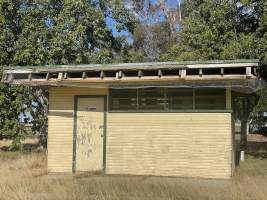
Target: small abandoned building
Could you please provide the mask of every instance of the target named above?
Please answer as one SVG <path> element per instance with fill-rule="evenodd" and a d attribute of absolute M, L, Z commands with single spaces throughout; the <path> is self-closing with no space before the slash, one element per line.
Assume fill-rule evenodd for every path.
<path fill-rule="evenodd" d="M 30 67 L 10 67 L 4 71 L 2 82 L 6 83 L 48 87 L 49 91 L 48 146 L 48 168 L 50 172 L 81 172 L 102 171 L 107 174 L 122 174 L 168 176 L 198 177 L 213 178 L 229 178 L 233 175 L 235 167 L 232 99 L 236 95 L 243 92 L 250 93 L 255 84 L 258 60 L 225 60 L 223 61 L 173 62 L 159 63 L 143 63 L 96 65 L 40 66 Z"/>

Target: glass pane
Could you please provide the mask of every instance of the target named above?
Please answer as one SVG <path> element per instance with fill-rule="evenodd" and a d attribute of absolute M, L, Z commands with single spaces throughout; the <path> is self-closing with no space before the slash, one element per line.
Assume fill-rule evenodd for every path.
<path fill-rule="evenodd" d="M 154 110 L 152 109 L 159 110 L 163 110 L 165 106 L 164 89 L 162 88 L 145 88 L 143 89 L 139 89 L 139 109 L 142 110 Z"/>
<path fill-rule="evenodd" d="M 167 101 L 167 108 L 171 110 L 184 109 L 193 109 L 193 89 L 174 88 L 168 88 L 166 89 Z"/>
<path fill-rule="evenodd" d="M 137 89 L 112 89 L 110 95 L 111 93 L 110 100 L 110 109 L 113 110 L 136 110 L 137 106 Z"/>
<path fill-rule="evenodd" d="M 196 89 L 195 92 L 195 108 L 198 109 L 226 109 L 226 94 L 225 89 L 205 88 L 201 89 Z"/>

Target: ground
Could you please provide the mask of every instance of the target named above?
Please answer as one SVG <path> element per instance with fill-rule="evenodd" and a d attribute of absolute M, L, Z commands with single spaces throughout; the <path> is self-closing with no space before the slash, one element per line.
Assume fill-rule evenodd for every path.
<path fill-rule="evenodd" d="M 230 180 L 221 180 L 182 178 L 160 177 L 134 176 L 112 176 L 97 174 L 49 174 L 46 168 L 46 152 L 36 150 L 33 152 L 14 152 L 0 151 L 0 199 L 26 200 L 51 200 L 55 199 L 70 200 L 74 199 L 103 200 L 200 200 L 205 199 L 212 200 L 263 200 L 267 199 L 267 160 L 263 156 L 247 155 L 245 161 L 240 163 L 237 169 L 234 177 Z"/>

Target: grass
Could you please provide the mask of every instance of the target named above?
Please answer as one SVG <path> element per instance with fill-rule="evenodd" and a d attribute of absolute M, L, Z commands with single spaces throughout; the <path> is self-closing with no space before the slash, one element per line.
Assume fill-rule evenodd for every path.
<path fill-rule="evenodd" d="M 60 199 L 64 200 L 73 199 L 81 200 L 85 199 L 92 200 L 184 200 L 220 200 L 224 199 L 229 200 L 234 199 L 239 200 L 267 199 L 267 159 L 262 159 L 248 156 L 245 162 L 242 162 L 238 168 L 235 177 L 231 180 L 217 180 L 201 179 L 139 176 L 112 176 L 104 175 L 82 174 L 73 175 L 71 174 L 48 174 L 46 167 L 46 154 L 42 152 L 37 153 L 0 152 L 0 200 L 10 199 L 15 200 L 47 200 Z"/>

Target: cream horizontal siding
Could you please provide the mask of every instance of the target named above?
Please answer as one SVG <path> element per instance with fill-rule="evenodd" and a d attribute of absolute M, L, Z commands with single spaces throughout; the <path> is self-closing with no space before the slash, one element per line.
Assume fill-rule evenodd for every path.
<path fill-rule="evenodd" d="M 73 124 L 74 102 L 74 95 L 107 95 L 107 89 L 99 89 L 77 88 L 58 87 L 56 88 L 49 88 L 49 105 L 48 128 L 48 170 L 51 172 L 72 172 L 73 145 Z"/>
<path fill-rule="evenodd" d="M 217 178 L 227 178 L 231 176 L 232 151 L 231 124 L 231 113 L 107 113 L 107 135 L 106 158 L 106 173 L 111 174 L 125 174 L 148 175 L 174 176 Z M 74 101 L 74 95 L 107 95 L 108 89 L 98 89 L 76 88 L 59 87 L 57 88 L 50 88 L 48 128 L 48 169 L 52 172 L 72 172 L 73 144 L 73 123 Z"/>
<path fill-rule="evenodd" d="M 171 176 L 201 177 L 210 178 L 229 178 L 231 175 L 232 150 L 231 119 L 231 113 L 108 113 L 107 118 L 107 151 L 106 172 L 109 174 L 125 174 Z"/>

